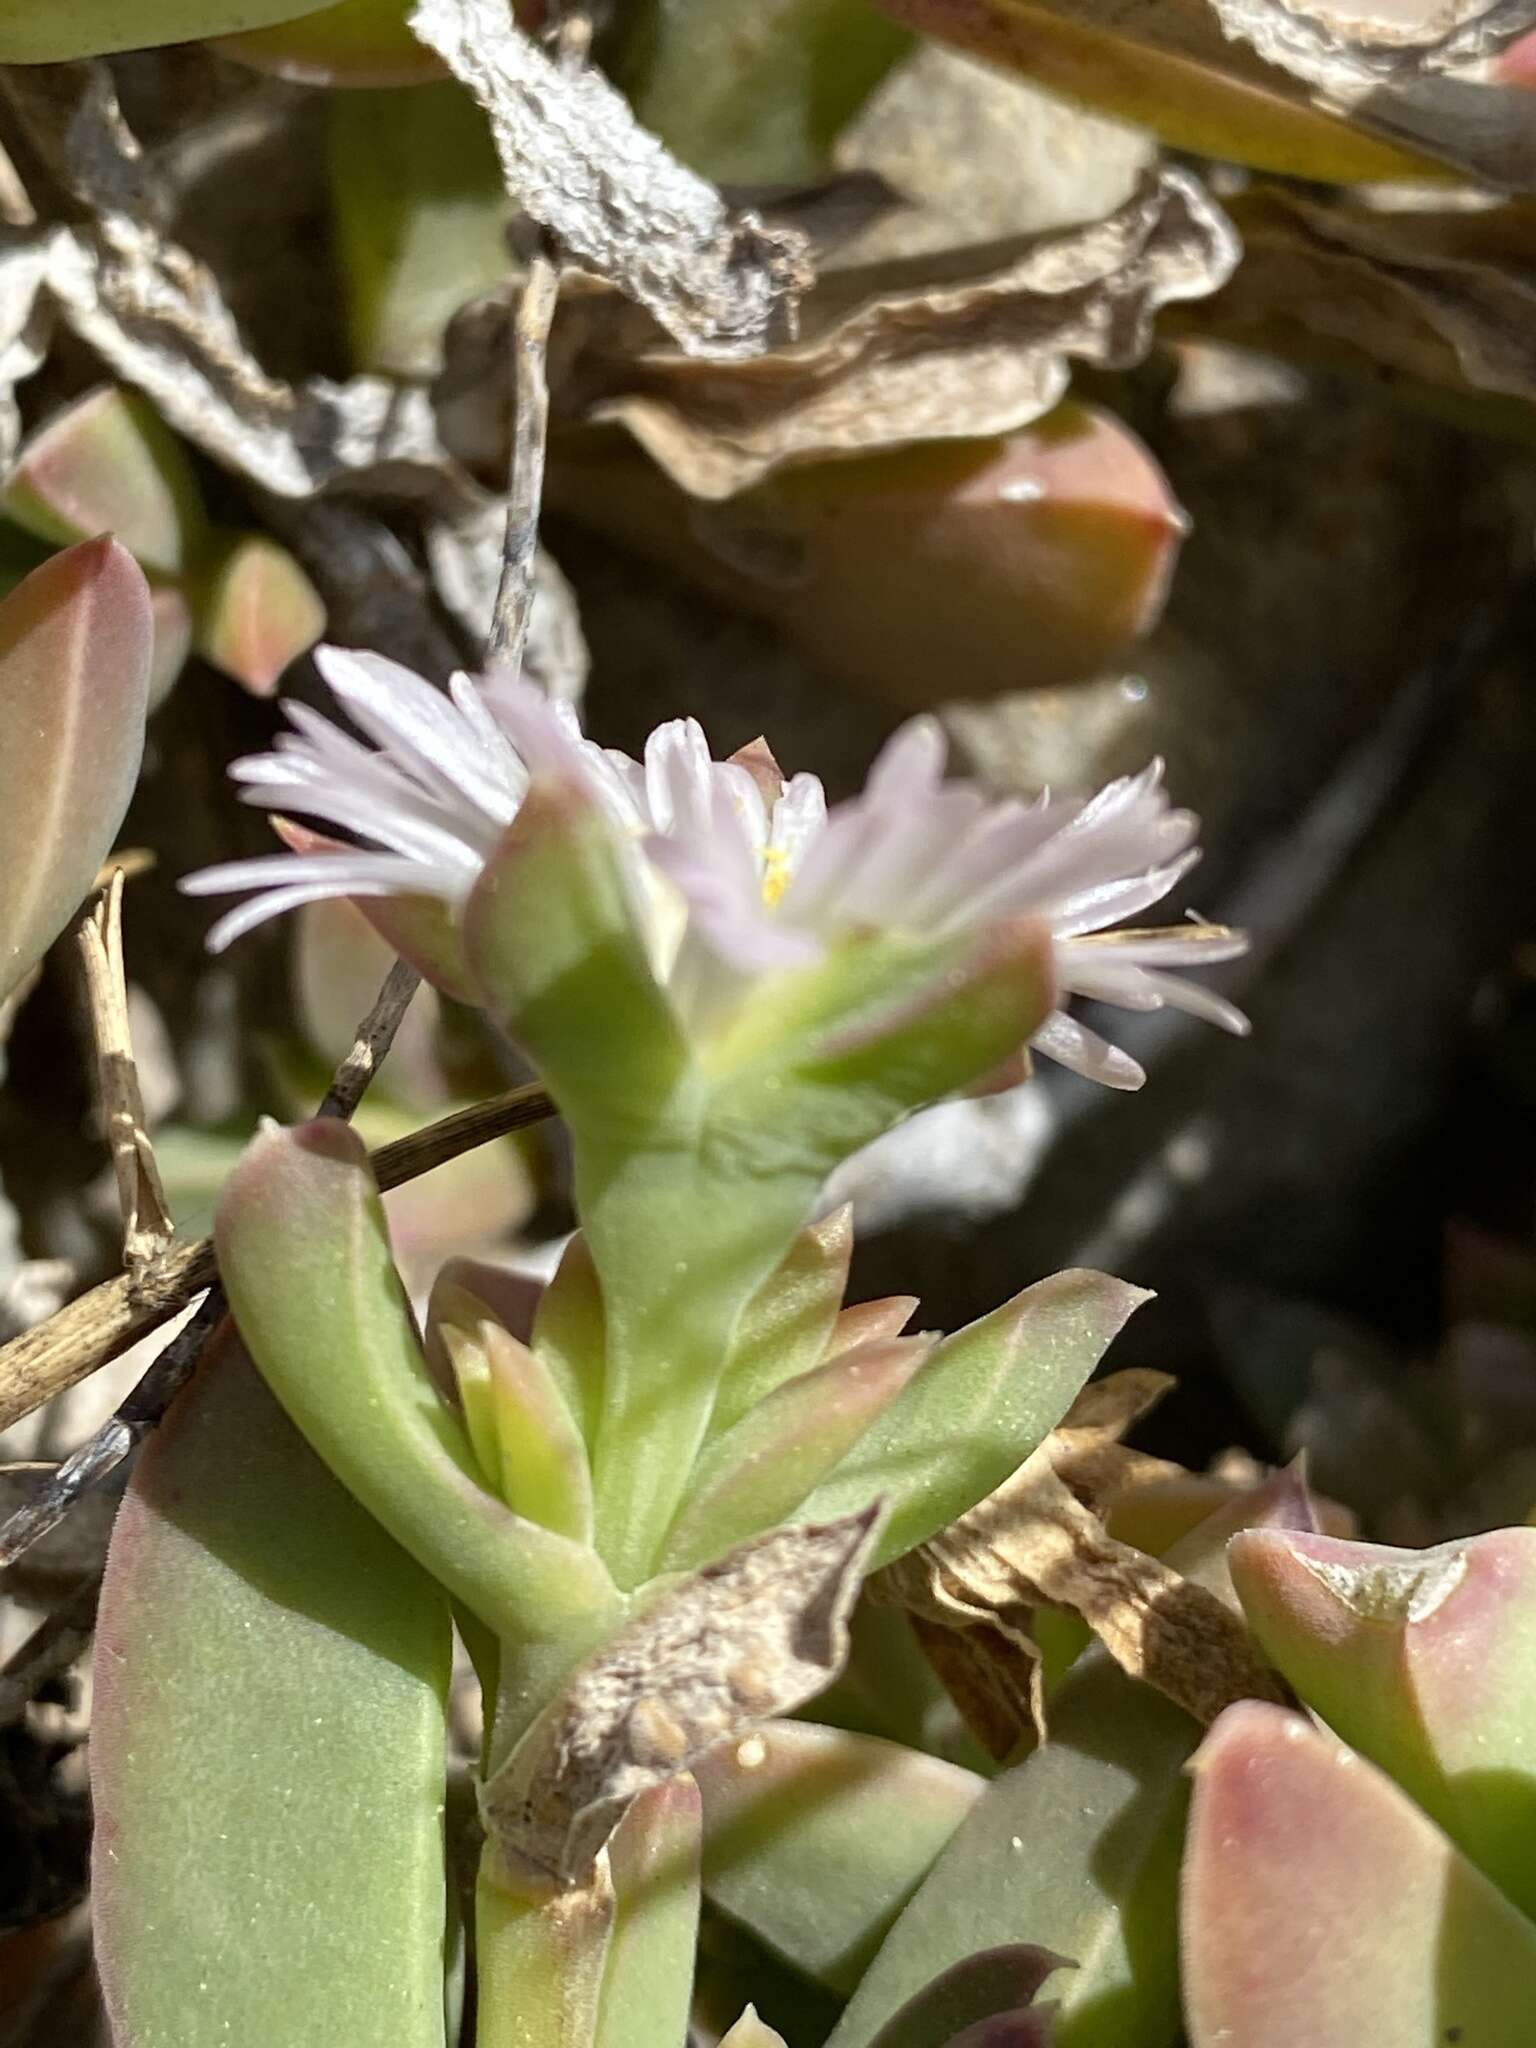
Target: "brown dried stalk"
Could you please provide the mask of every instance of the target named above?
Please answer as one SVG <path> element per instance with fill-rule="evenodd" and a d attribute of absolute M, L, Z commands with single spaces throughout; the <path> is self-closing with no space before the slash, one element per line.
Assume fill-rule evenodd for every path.
<path fill-rule="evenodd" d="M 75 932 L 84 979 L 95 1056 L 99 1109 L 115 1169 L 123 1227 L 123 1262 L 130 1275 L 140 1274 L 169 1244 L 175 1233 L 148 1131 L 131 1035 L 122 940 L 122 903 L 125 869 L 116 865 L 77 923 Z"/>
<path fill-rule="evenodd" d="M 204 1240 L 172 1246 L 136 1280 L 126 1274 L 102 1283 L 0 1348 L 0 1428 L 5 1428 L 111 1359 L 181 1309 L 216 1277 L 213 1242 Z M 554 1115 L 554 1106 L 541 1087 L 526 1085 L 450 1115 L 373 1153 L 372 1163 L 380 1188 L 386 1190 L 417 1178 L 457 1155 Z"/>

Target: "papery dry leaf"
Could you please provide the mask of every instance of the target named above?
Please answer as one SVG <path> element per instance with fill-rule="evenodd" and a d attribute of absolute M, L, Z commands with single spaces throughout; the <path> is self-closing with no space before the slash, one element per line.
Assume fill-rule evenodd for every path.
<path fill-rule="evenodd" d="M 38 370 L 46 353 L 52 317 L 43 291 L 48 267 L 48 245 L 29 229 L 0 228 L 0 478 L 9 472 L 21 441 L 21 420 L 14 396 L 15 386 Z"/>
<path fill-rule="evenodd" d="M 1209 0 L 1226 35 L 1250 43 L 1263 57 L 1298 77 L 1331 90 L 1452 69 L 1496 54 L 1536 23 L 1536 7 L 1531 0 L 1495 0 L 1491 6 L 1476 0 L 1431 0 L 1415 9 L 1327 0 L 1303 7 L 1286 0 Z"/>
<path fill-rule="evenodd" d="M 1390 211 L 1344 197 L 1330 202 L 1268 185 L 1243 194 L 1234 207 L 1245 241 L 1245 259 L 1236 276 L 1199 322 L 1227 339 L 1351 358 L 1439 390 L 1488 394 L 1492 401 L 1536 402 L 1536 203 L 1514 201 L 1478 209 Z"/>
<path fill-rule="evenodd" d="M 937 438 L 985 436 L 1018 427 L 1049 411 L 1067 387 L 1069 359 L 1124 368 L 1146 353 L 1158 307 L 1216 290 L 1237 262 L 1238 243 L 1220 211 L 1186 172 L 1168 169 L 1143 181 L 1123 208 L 1086 228 L 830 273 L 804 303 L 802 340 L 752 361 L 704 365 L 642 333 L 635 318 L 611 296 L 577 296 L 565 307 L 553 403 L 566 418 L 622 422 L 674 481 L 701 498 L 729 498 L 783 465 Z M 499 451 L 484 444 L 506 430 L 495 415 L 495 393 L 505 389 L 505 311 L 484 301 L 451 328 L 439 412 L 450 445 L 480 466 L 499 462 Z"/>
<path fill-rule="evenodd" d="M 1241 1620 L 1216 1597 L 1158 1560 L 1106 1534 L 1096 1504 L 1161 1463 L 1119 1450 L 1114 1439 L 1171 1384 L 1162 1374 L 1139 1372 L 1113 1375 L 1088 1387 L 1063 1422 L 1004 1485 L 937 1537 L 887 1567 L 872 1583 L 877 1596 L 903 1606 L 913 1615 L 921 1642 L 975 1732 L 998 1759 L 1008 1755 L 1027 1728 L 1045 1737 L 1038 1654 L 1031 1631 L 1036 1608 L 1053 1608 L 1081 1616 L 1127 1673 L 1153 1685 L 1206 1724 L 1238 1697 L 1285 1698 L 1283 1689 L 1264 1663 Z M 1093 1489 L 1091 1506 L 1074 1488 Z"/>
<path fill-rule="evenodd" d="M 121 919 L 124 872 L 117 867 L 78 925 L 78 938 L 92 1027 L 100 1108 L 117 1182 L 123 1233 L 123 1263 L 132 1277 L 169 1245 L 175 1231 L 146 1124 L 146 1112 L 133 1049 L 124 963 Z"/>
<path fill-rule="evenodd" d="M 1028 76 L 1046 59 L 1041 76 L 1064 91 L 1075 76 L 1087 97 L 1094 97 L 1096 42 L 1103 37 L 1108 85 L 1103 102 L 1157 127 L 1159 81 L 1204 111 L 1207 150 L 1218 153 L 1213 137 L 1229 127 L 1238 156 L 1247 125 L 1264 144 L 1257 161 L 1308 169 L 1307 130 L 1294 132 L 1282 149 L 1286 111 L 1308 110 L 1446 164 L 1486 185 L 1515 192 L 1536 190 L 1536 128 L 1524 88 L 1444 74 L 1444 65 L 1469 62 L 1473 51 L 1500 49 L 1532 22 L 1534 0 L 1504 0 L 1479 14 L 1466 0 L 1442 0 L 1433 13 L 1395 22 L 1327 0 L 1313 0 L 1307 12 L 1279 0 L 1032 0 L 878 0 L 883 9 L 922 33 L 945 39 Z M 1138 81 L 1136 58 L 1145 51 L 1159 73 L 1149 90 Z M 1321 123 L 1311 143 L 1327 141 Z M 1386 164 L 1366 175 L 1392 175 Z"/>
<path fill-rule="evenodd" d="M 34 137 L 45 137 L 54 171 L 86 213 L 80 223 L 21 238 L 0 229 L 0 458 L 8 457 L 6 409 L 12 384 L 39 366 L 52 320 L 59 317 L 125 381 L 143 392 L 186 438 L 268 496 L 268 519 L 289 538 L 322 591 L 334 638 L 385 647 L 426 674 L 445 676 L 465 655 L 433 614 L 425 581 L 394 532 L 341 495 L 413 499 L 436 525 L 499 534 L 505 502 L 478 487 L 442 448 L 431 405 L 422 389 L 366 375 L 339 385 L 318 377 L 295 387 L 269 376 L 247 349 L 211 273 L 158 228 L 167 198 L 121 115 L 107 68 L 81 64 L 12 71 L 5 86 Z M 546 669 L 566 687 L 584 671 L 584 653 L 569 603 L 550 602 L 535 626 Z"/>
<path fill-rule="evenodd" d="M 110 72 L 100 64 L 12 68 L 5 89 L 84 216 L 78 223 L 31 238 L 29 263 L 43 272 L 32 286 L 123 381 L 146 393 L 171 425 L 216 460 L 279 498 L 307 498 L 334 484 L 458 502 L 463 490 L 439 444 L 430 408 L 419 390 L 374 377 L 357 377 L 340 386 L 320 377 L 295 387 L 269 376 L 248 351 L 209 269 L 165 234 L 159 220 L 167 205 L 156 176 L 122 117 Z M 13 292 L 24 291 L 30 273 L 19 270 Z"/>
<path fill-rule="evenodd" d="M 487 1832 L 512 1877 L 532 1875 L 566 1884 L 580 1882 L 637 1794 L 687 1769 L 716 1742 L 804 1703 L 832 1679 L 846 1656 L 848 1620 L 879 1513 L 873 1508 L 824 1524 L 779 1529 L 753 1539 L 671 1587 L 569 1677 L 559 1695 L 484 1789 L 481 1804 Z"/>
<path fill-rule="evenodd" d="M 420 0 L 409 20 L 414 33 L 442 58 L 487 112 L 510 194 L 524 211 L 554 236 L 565 254 L 612 282 L 652 313 L 688 354 L 730 359 L 756 354 L 793 329 L 796 300 L 811 278 L 805 238 L 792 229 L 766 229 L 752 214 L 732 218 L 716 189 L 680 163 L 636 119 L 626 99 L 594 69 L 565 70 L 515 27 L 505 0 Z"/>

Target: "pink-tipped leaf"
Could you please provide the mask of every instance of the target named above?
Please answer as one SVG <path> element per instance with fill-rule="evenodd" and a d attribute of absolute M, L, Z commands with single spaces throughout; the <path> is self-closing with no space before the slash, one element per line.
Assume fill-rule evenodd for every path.
<path fill-rule="evenodd" d="M 0 603 L 0 869 L 6 878 L 0 897 L 0 998 L 9 993 L 34 966 L 82 902 L 110 850 L 132 795 L 141 760 L 154 635 L 148 587 L 129 552 L 105 535 L 52 557 L 31 573 Z"/>

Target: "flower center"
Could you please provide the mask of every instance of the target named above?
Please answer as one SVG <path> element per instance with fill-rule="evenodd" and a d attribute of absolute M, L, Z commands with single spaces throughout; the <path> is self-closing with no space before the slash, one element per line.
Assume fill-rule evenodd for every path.
<path fill-rule="evenodd" d="M 782 848 L 771 845 L 765 848 L 761 881 L 761 895 L 766 908 L 776 908 L 791 880 L 792 872 L 789 856 Z"/>

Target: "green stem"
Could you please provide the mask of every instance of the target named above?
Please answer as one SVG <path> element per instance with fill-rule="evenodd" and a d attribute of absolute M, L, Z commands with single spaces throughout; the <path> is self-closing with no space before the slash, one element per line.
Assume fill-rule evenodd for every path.
<path fill-rule="evenodd" d="M 614 1906 L 611 1891 L 603 1877 L 587 1889 L 526 1891 L 509 1886 L 495 1867 L 494 1850 L 487 1844 L 476 1889 L 477 2014 L 476 2048 L 593 2048 Z"/>
<path fill-rule="evenodd" d="M 713 1144 L 707 1125 L 691 1148 L 625 1153 L 577 1143 L 578 1204 L 601 1283 L 605 1318 L 604 1396 L 593 1461 L 596 1546 L 621 1589 L 631 1590 L 652 1575 L 666 1533 L 687 1490 L 742 1308 L 783 1257 L 814 1200 L 816 1180 L 800 1175 L 761 1175 L 729 1148 Z"/>

